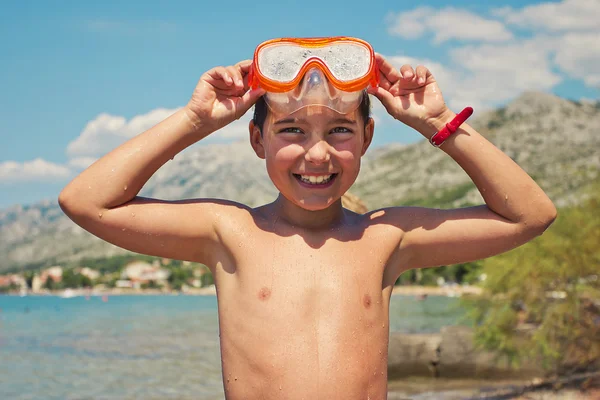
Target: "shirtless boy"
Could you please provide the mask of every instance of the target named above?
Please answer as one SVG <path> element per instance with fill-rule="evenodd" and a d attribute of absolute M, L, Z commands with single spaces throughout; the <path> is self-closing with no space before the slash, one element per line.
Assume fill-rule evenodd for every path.
<path fill-rule="evenodd" d="M 312 100 L 291 114 L 265 107 L 263 87 L 251 87 L 248 76 L 253 62 L 249 59 L 232 66 L 214 68 L 203 74 L 188 104 L 159 124 L 124 143 L 86 169 L 62 190 L 58 201 L 66 214 L 80 226 L 106 241 L 138 253 L 203 263 L 213 272 L 217 288 L 223 380 L 227 400 L 276 399 L 386 399 L 387 391 L 388 309 L 393 286 L 400 274 L 410 269 L 446 265 L 485 258 L 519 246 L 543 233 L 556 217 L 556 208 L 542 190 L 518 165 L 464 122 L 441 146 L 430 151 L 444 151 L 468 173 L 486 201 L 482 206 L 445 210 L 410 207 L 389 207 L 360 215 L 343 208 L 340 199 L 354 182 L 374 133 L 374 121 L 365 114 L 365 97 L 359 107 L 343 114 Z M 177 153 L 244 115 L 260 98 L 255 115 L 262 109 L 264 121 L 250 122 L 250 142 L 258 157 L 264 159 L 268 173 L 280 193 L 274 202 L 254 209 L 231 201 L 212 199 L 165 201 L 136 196 L 148 179 Z M 426 67 L 405 65 L 398 70 L 378 54 L 372 62 L 379 71 L 379 85 L 367 87 L 393 117 L 429 139 L 456 116 L 445 103 L 434 77 Z"/>

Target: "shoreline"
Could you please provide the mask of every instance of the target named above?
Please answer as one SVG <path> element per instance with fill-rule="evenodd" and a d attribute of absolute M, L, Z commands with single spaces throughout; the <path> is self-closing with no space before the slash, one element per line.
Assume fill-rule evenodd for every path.
<path fill-rule="evenodd" d="M 96 290 L 92 289 L 68 289 L 56 291 L 26 292 L 11 292 L 0 294 L 0 296 L 15 296 L 19 297 L 36 296 L 54 296 L 66 298 L 77 297 L 135 295 L 144 296 L 153 295 L 176 296 L 180 295 L 199 296 L 216 296 L 216 287 L 213 285 L 202 288 L 190 288 L 183 291 L 172 291 L 156 289 L 120 289 L 120 288 Z M 414 286 L 394 286 L 392 293 L 395 296 L 416 296 L 423 299 L 429 296 L 458 297 L 465 295 L 481 295 L 483 290 L 479 287 L 475 286 L 460 285 L 439 287 L 437 286 Z"/>

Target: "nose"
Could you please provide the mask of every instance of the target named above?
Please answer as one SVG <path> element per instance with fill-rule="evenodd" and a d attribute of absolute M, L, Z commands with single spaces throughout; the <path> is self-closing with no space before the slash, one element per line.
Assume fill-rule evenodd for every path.
<path fill-rule="evenodd" d="M 305 156 L 305 160 L 316 165 L 319 165 L 330 161 L 330 153 L 329 144 L 323 140 L 319 140 L 307 149 Z"/>

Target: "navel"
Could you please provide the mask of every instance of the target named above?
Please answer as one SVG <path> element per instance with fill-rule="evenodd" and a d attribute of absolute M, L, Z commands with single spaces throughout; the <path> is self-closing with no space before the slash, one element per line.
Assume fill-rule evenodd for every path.
<path fill-rule="evenodd" d="M 363 304 L 365 308 L 370 308 L 372 302 L 371 298 L 369 294 L 365 294 L 363 298 Z"/>
<path fill-rule="evenodd" d="M 259 300 L 264 301 L 268 300 L 269 299 L 271 294 L 271 290 L 269 288 L 265 287 L 262 287 L 258 293 L 258 296 Z"/>

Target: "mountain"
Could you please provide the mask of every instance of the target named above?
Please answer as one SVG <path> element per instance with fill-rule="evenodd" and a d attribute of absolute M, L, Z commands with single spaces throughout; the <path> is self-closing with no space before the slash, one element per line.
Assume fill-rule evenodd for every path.
<path fill-rule="evenodd" d="M 544 189 L 558 206 L 577 203 L 589 195 L 589 191 L 599 187 L 600 157 L 600 136 L 594 133 L 600 123 L 600 102 L 574 102 L 543 93 L 528 92 L 524 94 L 503 108 L 482 113 L 468 122 L 520 164 Z M 409 145 L 393 145 L 371 150 L 364 159 L 361 174 L 350 191 L 360 199 L 349 197 L 345 203 L 361 205 L 360 200 L 370 209 L 393 205 L 419 205 L 439 207 L 455 207 L 481 203 L 482 199 L 467 175 L 452 159 L 425 141 Z M 206 146 L 195 146 L 178 155 L 159 170 L 142 189 L 141 195 L 166 199 L 175 199 L 201 197 L 217 197 L 239 201 L 252 206 L 266 203 L 274 199 L 278 193 L 266 174 L 263 160 L 257 157 L 246 142 Z M 102 257 L 128 252 L 100 240 L 72 223 L 62 212 L 55 201 L 46 201 L 31 205 L 18 205 L 0 211 L 0 271 L 28 268 L 90 257 Z"/>
<path fill-rule="evenodd" d="M 559 207 L 580 201 L 593 186 L 599 182 L 600 157 L 600 136 L 596 132 L 600 122 L 600 102 L 579 103 L 567 100 L 545 93 L 527 92 L 503 108 L 483 113 L 469 121 L 480 133 L 506 153 L 534 178 Z M 457 207 L 482 203 L 482 199 L 469 177 L 451 158 L 441 151 L 436 151 L 426 140 L 412 145 L 380 151 L 373 157 L 366 157 L 360 175 L 352 190 L 370 207 L 397 205 L 420 205 L 442 207 Z"/>

